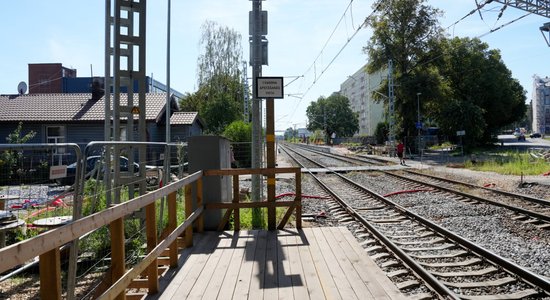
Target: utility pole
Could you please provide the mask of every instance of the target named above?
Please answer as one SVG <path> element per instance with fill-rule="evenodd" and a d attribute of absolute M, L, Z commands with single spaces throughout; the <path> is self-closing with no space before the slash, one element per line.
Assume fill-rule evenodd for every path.
<path fill-rule="evenodd" d="M 419 97 L 421 94 L 419 91 L 417 94 L 417 124 L 416 126 L 418 130 L 418 136 L 420 136 L 421 130 L 421 126 L 422 128 L 420 121 L 420 104 Z"/>
<path fill-rule="evenodd" d="M 417 151 L 419 154 L 420 156 L 421 144 L 420 146 L 421 140 L 421 131 L 422 125 L 420 121 L 420 104 L 419 98 L 421 94 L 420 92 L 417 92 L 417 122 L 416 126 L 417 130 Z"/>
<path fill-rule="evenodd" d="M 393 63 L 391 59 L 389 59 L 388 64 L 388 90 L 389 112 L 389 140 L 391 149 L 393 149 L 395 142 L 395 119 L 394 98 L 394 94 L 393 71 Z"/>
<path fill-rule="evenodd" d="M 328 136 L 327 122 L 326 113 L 326 109 L 323 105 L 323 125 L 325 136 L 325 144 L 328 144 Z"/>
<path fill-rule="evenodd" d="M 252 0 L 252 11 L 249 16 L 251 43 L 250 50 L 251 54 L 252 77 L 254 86 L 253 90 L 252 105 L 252 168 L 255 169 L 261 168 L 262 154 L 262 143 L 261 124 L 262 120 L 261 115 L 261 108 L 260 103 L 261 99 L 258 98 L 256 88 L 256 78 L 261 77 L 262 67 L 262 4 L 262 0 Z M 252 175 L 252 202 L 260 202 L 261 184 L 261 179 L 260 175 Z M 259 223 L 252 226 L 258 227 Z M 254 224 L 254 219 L 258 219 L 253 216 L 253 222 Z M 253 211 L 254 215 L 258 211 Z"/>
<path fill-rule="evenodd" d="M 167 47 L 166 70 L 167 74 L 166 75 L 166 99 L 165 114 L 166 114 L 165 118 L 166 124 L 166 143 L 170 143 L 171 136 L 170 119 L 171 115 L 170 106 L 171 99 L 170 95 L 171 91 L 170 82 L 170 40 L 171 18 L 171 0 L 168 0 L 167 9 Z M 169 174 L 169 158 L 165 156 L 165 175 Z M 166 185 L 168 183 L 169 175 L 164 180 Z M 166 152 L 169 154 L 169 151 Z"/>

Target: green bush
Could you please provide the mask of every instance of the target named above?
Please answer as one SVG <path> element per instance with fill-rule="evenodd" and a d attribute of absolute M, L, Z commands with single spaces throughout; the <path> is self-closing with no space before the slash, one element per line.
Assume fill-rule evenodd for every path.
<path fill-rule="evenodd" d="M 25 179 L 26 175 L 30 170 L 24 170 L 22 165 L 23 159 L 23 151 L 5 150 L 0 155 L 0 171 L 4 175 L 0 177 L 0 184 L 8 184 Z M 15 130 L 6 137 L 7 144 L 23 144 L 34 138 L 37 132 L 31 131 L 22 136 L 22 122 L 20 122 Z"/>
<path fill-rule="evenodd" d="M 251 145 L 252 127 L 251 123 L 246 123 L 240 120 L 239 121 L 235 121 L 228 125 L 223 133 L 223 136 L 234 142 L 232 146 L 234 158 L 236 162 L 236 167 L 243 168 L 251 168 Z"/>

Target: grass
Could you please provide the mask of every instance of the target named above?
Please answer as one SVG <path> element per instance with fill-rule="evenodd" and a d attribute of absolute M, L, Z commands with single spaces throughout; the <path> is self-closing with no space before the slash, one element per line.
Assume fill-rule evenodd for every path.
<path fill-rule="evenodd" d="M 449 142 L 445 142 L 439 145 L 434 145 L 429 147 L 430 150 L 437 150 L 448 149 L 455 146 L 456 145 Z"/>
<path fill-rule="evenodd" d="M 536 158 L 525 152 L 524 153 L 508 151 L 506 152 L 500 153 L 480 162 L 474 163 L 467 161 L 465 167 L 472 170 L 481 171 L 488 171 L 506 175 L 540 175 L 550 171 L 550 163 L 540 158 Z"/>
<path fill-rule="evenodd" d="M 267 219 L 268 215 L 267 212 L 267 208 L 261 208 L 257 209 L 260 220 L 253 220 L 253 216 L 254 216 L 252 208 L 244 208 L 240 210 L 240 222 L 241 230 L 263 229 L 267 229 Z M 280 221 L 284 216 L 288 209 L 288 207 L 276 207 L 276 224 L 278 225 Z M 234 229 L 233 215 L 230 219 L 230 228 Z M 287 223 L 288 224 L 295 220 L 295 216 L 293 214 L 289 219 Z"/>

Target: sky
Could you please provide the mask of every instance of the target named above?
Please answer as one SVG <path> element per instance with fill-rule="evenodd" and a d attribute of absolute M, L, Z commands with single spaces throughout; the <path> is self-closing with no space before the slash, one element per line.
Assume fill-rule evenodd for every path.
<path fill-rule="evenodd" d="M 309 104 L 322 96 L 327 97 L 340 89 L 340 84 L 366 64 L 368 57 L 362 50 L 373 33 L 369 28 L 358 28 L 371 13 L 374 0 L 266 0 L 261 4 L 268 13 L 269 65 L 263 67 L 263 76 L 281 76 L 285 78 L 284 99 L 275 100 L 275 129 L 282 130 L 292 127 L 306 127 L 305 111 Z M 102 76 L 104 72 L 104 23 L 105 1 L 63 0 L 40 1 L 32 0 L 19 0 L 6 2 L 0 11 L 0 41 L 0 94 L 16 94 L 18 82 L 28 81 L 28 63 L 61 63 L 66 67 L 77 69 L 79 77 Z M 549 19 L 531 14 L 490 34 L 483 35 L 527 13 L 509 6 L 498 20 L 502 5 L 493 1 L 482 10 L 483 20 L 477 12 L 455 25 L 450 26 L 476 8 L 476 0 L 427 0 L 428 4 L 445 12 L 439 21 L 450 37 L 479 37 L 493 49 L 500 49 L 504 62 L 527 92 L 529 103 L 534 75 L 549 76 L 550 49 L 539 29 Z M 171 49 L 171 87 L 183 93 L 196 91 L 196 72 L 197 58 L 201 52 L 199 45 L 202 24 L 208 20 L 233 29 L 242 35 L 243 59 L 249 61 L 248 26 L 248 12 L 253 8 L 250 0 L 208 0 L 180 1 L 176 0 L 172 2 Z M 150 0 L 147 4 L 147 58 L 146 73 L 161 82 L 166 82 L 166 64 L 167 0 Z"/>

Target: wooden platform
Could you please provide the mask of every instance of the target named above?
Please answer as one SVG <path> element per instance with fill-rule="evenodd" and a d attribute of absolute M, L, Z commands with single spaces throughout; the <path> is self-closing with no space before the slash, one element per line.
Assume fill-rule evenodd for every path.
<path fill-rule="evenodd" d="M 187 249 L 180 258 L 180 268 L 173 270 L 161 282 L 161 293 L 147 297 L 147 299 L 376 299 L 406 299 L 366 254 L 348 230 L 344 227 L 325 227 L 272 231 L 210 232 L 199 235 L 193 248 Z"/>

